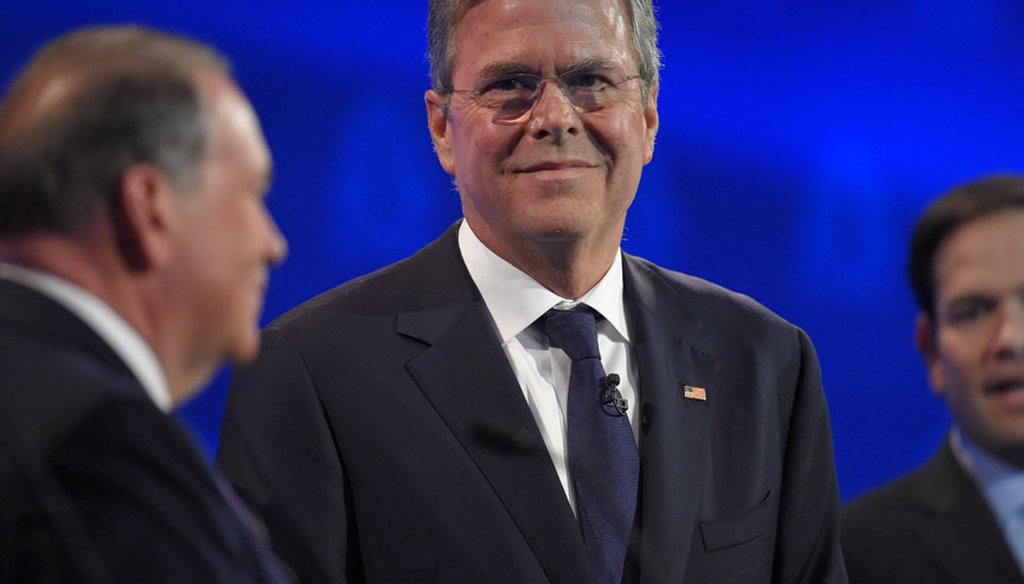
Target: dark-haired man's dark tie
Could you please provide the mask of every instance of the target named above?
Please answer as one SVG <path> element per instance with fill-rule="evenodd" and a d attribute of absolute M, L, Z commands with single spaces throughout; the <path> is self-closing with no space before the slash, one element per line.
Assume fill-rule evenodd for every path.
<path fill-rule="evenodd" d="M 626 412 L 626 406 L 617 389 L 617 376 L 606 376 L 599 356 L 594 313 L 585 308 L 581 310 L 550 310 L 545 314 L 544 327 L 552 346 L 561 348 L 572 361 L 568 395 L 568 462 L 575 490 L 577 513 L 595 581 L 601 584 L 617 584 L 621 582 L 636 511 L 639 476 L 639 455 Z"/>

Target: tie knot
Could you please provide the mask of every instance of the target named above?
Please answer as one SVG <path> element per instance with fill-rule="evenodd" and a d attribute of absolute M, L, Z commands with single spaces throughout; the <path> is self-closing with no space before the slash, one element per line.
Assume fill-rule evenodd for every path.
<path fill-rule="evenodd" d="M 573 362 L 588 358 L 600 358 L 597 341 L 595 315 L 591 310 L 585 307 L 572 310 L 561 310 L 551 309 L 545 314 L 544 323 L 544 328 L 549 338 L 551 345 L 562 349 Z"/>

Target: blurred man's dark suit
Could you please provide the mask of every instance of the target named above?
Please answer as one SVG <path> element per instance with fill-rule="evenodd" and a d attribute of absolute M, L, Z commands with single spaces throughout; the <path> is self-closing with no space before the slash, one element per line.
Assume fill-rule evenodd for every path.
<path fill-rule="evenodd" d="M 851 584 L 885 584 L 908 583 L 948 584 L 961 583 L 1024 584 L 1024 579 L 993 513 L 980 490 L 957 461 L 947 438 L 941 448 L 923 467 L 844 508 L 842 518 L 842 542 Z"/>
<path fill-rule="evenodd" d="M 5 424 L 0 452 L 0 582 L 275 582 L 279 568 L 224 498 L 194 442 L 175 420 L 158 409 L 121 359 L 91 328 L 62 306 L 32 289 L 0 278 L 0 418 Z"/>
<path fill-rule="evenodd" d="M 575 584 L 588 581 L 586 559 L 578 524 L 484 303 L 460 257 L 455 227 L 411 258 L 340 287 L 297 308 L 265 329 L 260 359 L 237 376 L 229 395 L 218 460 L 241 494 L 265 520 L 276 552 L 308 582 L 515 582 Z M 640 409 L 642 540 L 638 551 L 644 582 L 809 583 L 844 582 L 836 529 L 836 487 L 827 414 L 815 353 L 803 333 L 749 300 L 702 281 L 625 256 L 625 298 L 639 371 Z"/>

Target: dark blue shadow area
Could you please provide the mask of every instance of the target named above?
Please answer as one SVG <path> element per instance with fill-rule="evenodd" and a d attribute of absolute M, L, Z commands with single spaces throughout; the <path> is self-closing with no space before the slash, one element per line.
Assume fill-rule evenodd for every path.
<path fill-rule="evenodd" d="M 1024 172 L 1022 103 L 1024 96 L 1024 7 L 1015 0 L 866 2 L 744 1 L 701 3 L 661 1 L 665 68 L 659 97 L 661 124 L 655 160 L 647 169 L 627 224 L 625 250 L 749 294 L 807 330 L 818 350 L 831 409 L 842 494 L 847 499 L 922 462 L 938 444 L 949 423 L 942 403 L 931 395 L 911 340 L 914 309 L 903 275 L 906 241 L 914 220 L 927 201 L 957 183 L 996 171 Z M 260 113 L 275 160 L 275 184 L 268 202 L 291 246 L 289 260 L 274 273 L 265 311 L 266 321 L 324 290 L 412 253 L 460 216 L 458 196 L 434 157 L 426 128 L 422 95 L 428 84 L 424 36 L 426 3 L 251 0 L 210 3 L 188 0 L 133 6 L 121 2 L 37 0 L 0 5 L 0 79 L 6 82 L 36 46 L 55 34 L 89 23 L 134 21 L 183 32 L 217 45 L 233 58 L 238 77 Z M 192 425 L 209 453 L 214 452 L 229 374 L 225 372 L 179 414 Z"/>

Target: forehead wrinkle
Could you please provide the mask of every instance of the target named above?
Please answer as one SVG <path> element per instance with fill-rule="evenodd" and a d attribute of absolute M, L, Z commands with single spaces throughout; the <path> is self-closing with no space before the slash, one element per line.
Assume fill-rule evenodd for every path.
<path fill-rule="evenodd" d="M 600 58 L 589 58 L 573 62 L 566 67 L 565 72 L 586 71 L 606 71 L 615 69 L 619 66 L 608 59 Z"/>
<path fill-rule="evenodd" d="M 486 79 L 519 74 L 537 74 L 538 69 L 524 63 L 510 62 L 508 63 L 495 63 L 486 66 L 478 73 L 478 77 Z M 577 60 L 561 68 L 560 74 L 582 71 L 607 71 L 619 68 L 613 61 L 600 57 Z"/>
<path fill-rule="evenodd" d="M 477 76 L 481 78 L 492 78 L 518 74 L 533 73 L 535 69 L 529 65 L 524 63 L 510 62 L 499 62 L 490 64 L 482 68 Z"/>

